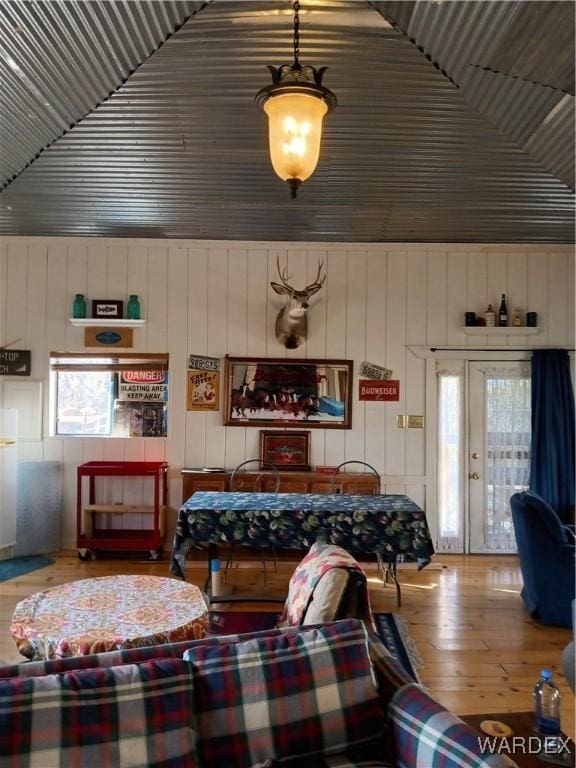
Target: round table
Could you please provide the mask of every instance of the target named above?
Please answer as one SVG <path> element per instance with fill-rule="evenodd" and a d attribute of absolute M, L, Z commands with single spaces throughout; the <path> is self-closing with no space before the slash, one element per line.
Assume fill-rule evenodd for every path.
<path fill-rule="evenodd" d="M 205 637 L 208 629 L 209 617 L 206 599 L 198 587 L 169 578 L 151 576 L 120 575 L 85 579 L 62 585 L 29 596 L 17 604 L 11 622 L 10 631 L 21 654 L 35 660 L 85 655 L 113 650 L 168 643 Z"/>

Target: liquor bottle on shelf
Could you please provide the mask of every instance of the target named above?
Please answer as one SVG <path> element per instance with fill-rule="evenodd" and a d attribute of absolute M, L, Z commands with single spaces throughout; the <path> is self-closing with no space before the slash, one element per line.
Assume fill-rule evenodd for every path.
<path fill-rule="evenodd" d="M 491 304 L 489 304 L 486 310 L 485 315 L 485 323 L 486 327 L 494 327 L 496 324 L 496 315 L 493 308 Z"/>
<path fill-rule="evenodd" d="M 508 312 L 506 302 L 506 295 L 503 293 L 501 296 L 501 301 L 499 309 L 498 318 L 498 326 L 508 326 Z"/>

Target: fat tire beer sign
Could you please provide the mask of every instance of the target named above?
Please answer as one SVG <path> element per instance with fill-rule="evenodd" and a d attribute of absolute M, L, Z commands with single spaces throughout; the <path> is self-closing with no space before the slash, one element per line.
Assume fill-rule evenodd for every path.
<path fill-rule="evenodd" d="M 387 379 L 389 380 L 381 380 L 359 379 L 359 401 L 399 401 L 399 380 Z"/>

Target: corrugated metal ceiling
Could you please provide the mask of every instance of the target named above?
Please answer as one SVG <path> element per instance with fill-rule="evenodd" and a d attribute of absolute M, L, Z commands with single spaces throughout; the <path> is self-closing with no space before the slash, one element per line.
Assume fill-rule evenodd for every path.
<path fill-rule="evenodd" d="M 481 2 L 371 2 L 373 6 L 401 30 L 441 69 L 458 85 L 466 101 L 483 115 L 505 135 L 527 151 L 544 166 L 573 189 L 575 184 L 574 141 L 574 22 L 575 4 L 570 2 L 508 2 L 504 0 L 485 0 Z M 561 101 L 563 105 L 561 112 L 556 111 Z"/>
<path fill-rule="evenodd" d="M 192 17 L 126 80 L 117 71 L 117 90 L 50 146 L 10 184 L 0 197 L 0 233 L 15 234 L 148 236 L 254 240 L 429 241 L 429 242 L 573 242 L 573 195 L 561 179 L 570 164 L 561 150 L 546 169 L 535 157 L 551 141 L 542 127 L 546 119 L 532 118 L 532 107 L 549 116 L 556 109 L 555 126 L 569 122 L 569 108 L 552 99 L 535 99 L 528 112 L 533 122 L 524 132 L 525 150 L 494 127 L 400 30 L 389 28 L 380 13 L 363 2 L 303 2 L 301 61 L 329 67 L 325 83 L 338 94 L 339 106 L 327 119 L 320 165 L 297 199 L 289 201 L 286 187 L 273 175 L 267 156 L 265 120 L 252 101 L 257 90 L 268 82 L 266 65 L 291 61 L 291 5 L 285 2 L 214 2 Z M 91 57 L 94 75 L 90 79 L 78 65 L 80 58 L 59 59 L 63 73 L 58 88 L 46 90 L 42 67 L 26 61 L 26 74 L 41 92 L 50 92 L 51 103 L 59 112 L 65 103 L 64 94 L 87 94 L 89 83 L 104 75 L 104 56 Z M 121 48 L 132 49 L 132 26 L 116 27 L 110 21 L 113 6 L 135 5 L 118 2 L 96 3 L 102 13 L 111 14 L 99 30 L 115 30 L 113 45 L 117 58 Z M 178 7 L 184 17 L 203 5 L 199 3 L 153 3 L 154 6 Z M 79 49 L 66 25 L 59 39 L 68 51 Z M 491 85 L 509 79 L 473 68 Z M 512 112 L 525 106 L 522 98 L 510 113 L 498 106 L 508 123 L 516 125 Z M 158 18 L 178 24 L 177 17 L 157 8 Z M 14 56 L 2 33 L 3 54 Z M 21 144 L 6 159 L 13 166 Z M 44 142 L 61 126 L 51 125 Z M 66 15 L 66 6 L 89 3 L 57 4 Z"/>
<path fill-rule="evenodd" d="M 92 0 L 85 2 L 74 0 L 1 0 L 0 5 L 0 148 L 0 185 L 4 183 L 20 171 L 43 149 L 54 141 L 107 97 L 155 50 L 185 21 L 207 3 L 180 0 L 157 2 L 146 0 Z"/>

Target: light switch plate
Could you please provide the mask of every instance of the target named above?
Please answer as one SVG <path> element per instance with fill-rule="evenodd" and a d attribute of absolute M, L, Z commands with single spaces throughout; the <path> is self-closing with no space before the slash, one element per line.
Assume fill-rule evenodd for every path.
<path fill-rule="evenodd" d="M 424 420 L 425 422 L 424 416 L 418 415 L 408 415 L 407 420 L 407 424 L 408 428 L 417 428 L 421 429 L 424 428 Z"/>
<path fill-rule="evenodd" d="M 397 414 L 396 420 L 397 424 L 397 428 L 402 429 L 406 427 L 406 418 L 404 414 Z"/>

